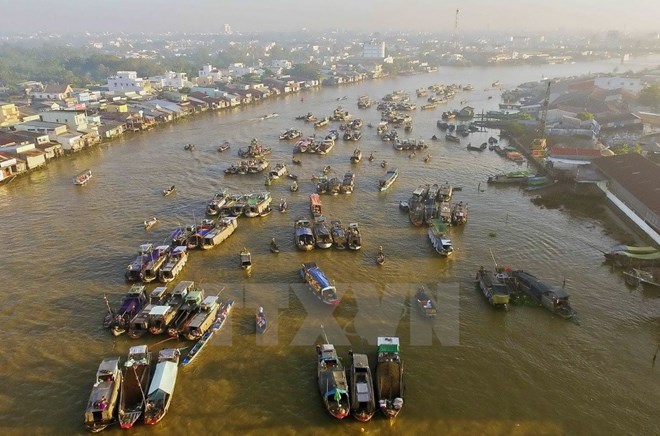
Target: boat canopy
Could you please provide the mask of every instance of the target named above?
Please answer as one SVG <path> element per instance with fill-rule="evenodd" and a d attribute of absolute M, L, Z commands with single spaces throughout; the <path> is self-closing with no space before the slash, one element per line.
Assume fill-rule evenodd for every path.
<path fill-rule="evenodd" d="M 194 285 L 194 281 L 181 281 L 181 282 L 177 284 L 172 293 L 174 295 L 178 295 L 185 296 L 189 290 L 191 290 Z"/>
<path fill-rule="evenodd" d="M 172 306 L 166 305 L 157 305 L 159 306 L 154 306 L 149 313 L 150 316 L 163 316 L 168 312 L 170 311 L 171 307 Z"/>
<path fill-rule="evenodd" d="M 185 246 L 179 246 L 175 247 L 172 253 L 174 255 L 179 255 L 187 251 L 187 247 Z"/>
<path fill-rule="evenodd" d="M 161 390 L 171 395 L 173 392 L 175 385 L 177 373 L 177 365 L 175 362 L 165 361 L 157 364 L 154 375 L 149 388 L 148 395 L 150 395 L 156 391 Z"/>
<path fill-rule="evenodd" d="M 354 353 L 352 357 L 353 362 L 353 366 L 356 368 L 369 368 L 368 358 L 367 355 Z"/>
<path fill-rule="evenodd" d="M 214 306 L 216 304 L 219 297 L 217 296 L 206 296 L 200 305 L 202 310 L 208 310 Z"/>
<path fill-rule="evenodd" d="M 340 396 L 343 394 L 348 394 L 347 390 L 338 388 L 333 388 L 325 393 L 325 397 L 335 396 Z"/>
<path fill-rule="evenodd" d="M 446 224 L 442 221 L 442 219 L 437 218 L 431 220 L 432 228 L 435 234 L 441 234 L 446 233 L 448 229 Z"/>
<path fill-rule="evenodd" d="M 105 358 L 101 363 L 97 371 L 97 378 L 99 382 L 104 381 L 112 381 L 112 376 L 117 370 L 119 366 L 119 357 L 111 357 L 109 358 Z M 110 379 L 107 378 L 110 376 Z"/>
<path fill-rule="evenodd" d="M 399 353 L 399 337 L 378 337 L 377 342 L 378 352 L 384 352 Z"/>
<path fill-rule="evenodd" d="M 370 401 L 370 393 L 368 384 L 360 382 L 361 383 L 356 383 L 356 394 L 358 402 L 366 402 Z"/>
<path fill-rule="evenodd" d="M 159 299 L 166 293 L 167 289 L 167 287 L 157 287 L 151 292 L 150 297 L 153 299 Z"/>
<path fill-rule="evenodd" d="M 308 268 L 308 273 L 317 281 L 322 289 L 331 288 L 332 286 L 330 282 L 323 272 L 318 269 L 318 267 L 313 267 L 309 269 Z"/>

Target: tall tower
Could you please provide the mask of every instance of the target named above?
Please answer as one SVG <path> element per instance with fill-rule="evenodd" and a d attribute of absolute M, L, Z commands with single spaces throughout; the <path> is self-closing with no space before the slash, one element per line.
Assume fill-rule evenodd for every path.
<path fill-rule="evenodd" d="M 455 16 L 454 30 L 453 37 L 453 41 L 454 49 L 458 51 L 459 45 L 458 29 L 459 9 L 456 9 Z"/>

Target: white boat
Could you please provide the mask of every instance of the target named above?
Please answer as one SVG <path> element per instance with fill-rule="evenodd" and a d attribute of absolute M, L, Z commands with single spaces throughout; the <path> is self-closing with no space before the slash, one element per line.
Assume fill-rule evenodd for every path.
<path fill-rule="evenodd" d="M 253 218 L 254 217 L 263 216 L 269 213 L 271 209 L 272 198 L 269 192 L 262 192 L 264 193 L 253 194 L 249 195 L 249 196 L 243 210 L 243 214 L 247 217 Z"/>
<path fill-rule="evenodd" d="M 285 176 L 288 172 L 286 165 L 282 163 L 277 163 L 269 172 L 269 177 L 272 179 L 278 179 L 281 177 Z"/>
<path fill-rule="evenodd" d="M 394 182 L 398 177 L 398 171 L 395 167 L 394 169 L 388 170 L 384 177 L 384 178 L 379 181 L 379 187 L 380 191 L 384 191 L 388 189 Z"/>
<path fill-rule="evenodd" d="M 119 368 L 119 357 L 105 358 L 100 364 L 96 374 L 96 380 L 92 388 L 85 413 L 85 425 L 89 431 L 95 433 L 101 431 L 111 424 L 115 421 L 114 415 L 119 397 L 120 389 L 122 382 L 122 374 Z"/>
<path fill-rule="evenodd" d="M 237 227 L 237 219 L 234 217 L 224 217 L 219 219 L 216 226 L 204 235 L 199 246 L 200 248 L 206 250 L 218 246 L 230 236 L 233 234 Z"/>
<path fill-rule="evenodd" d="M 86 169 L 88 170 L 83 171 L 75 176 L 73 178 L 73 183 L 76 185 L 85 185 L 92 177 L 92 173 L 91 169 Z"/>
<path fill-rule="evenodd" d="M 158 355 L 158 360 L 155 370 L 147 395 L 144 414 L 144 423 L 152 425 L 158 423 L 165 415 L 169 408 L 176 382 L 180 352 L 178 348 L 162 349 Z"/>
<path fill-rule="evenodd" d="M 177 246 L 172 251 L 165 265 L 160 268 L 159 275 L 159 280 L 164 283 L 167 283 L 173 281 L 187 263 L 188 254 L 186 246 Z"/>
<path fill-rule="evenodd" d="M 131 428 L 143 413 L 144 397 L 144 393 L 148 388 L 150 380 L 150 364 L 151 354 L 148 350 L 147 345 L 139 345 L 130 347 L 127 360 L 122 371 L 123 382 L 121 386 L 120 402 L 118 412 L 118 417 L 121 428 Z"/>

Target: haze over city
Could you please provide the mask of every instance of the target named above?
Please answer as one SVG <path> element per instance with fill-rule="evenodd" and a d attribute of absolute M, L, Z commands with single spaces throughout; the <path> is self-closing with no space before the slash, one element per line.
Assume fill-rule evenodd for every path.
<path fill-rule="evenodd" d="M 60 3 L 49 0 L 28 0 L 21 2 L 3 2 L 2 9 L 3 23 L 2 34 L 42 32 L 56 33 L 105 32 L 134 32 L 157 33 L 176 32 L 209 33 L 222 32 L 225 22 L 238 32 L 320 30 L 334 29 L 371 32 L 375 31 L 414 30 L 429 32 L 453 32 L 456 13 L 459 9 L 459 32 L 529 32 L 533 31 L 588 32 L 615 30 L 634 33 L 658 31 L 657 18 L 660 14 L 660 2 L 653 0 L 630 0 L 626 2 L 606 2 L 594 0 L 582 0 L 577 3 L 569 0 L 556 0 L 552 3 L 538 0 L 511 0 L 507 1 L 469 0 L 454 2 L 431 0 L 362 0 L 358 1 L 282 0 L 277 2 L 261 0 L 200 0 L 193 3 L 147 0 L 138 3 L 122 0 L 109 3 L 72 0 Z"/>

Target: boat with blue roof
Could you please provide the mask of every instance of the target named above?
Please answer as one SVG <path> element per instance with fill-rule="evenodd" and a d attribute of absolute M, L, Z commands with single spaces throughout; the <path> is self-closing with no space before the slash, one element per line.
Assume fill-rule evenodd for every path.
<path fill-rule="evenodd" d="M 335 287 L 321 270 L 315 262 L 307 262 L 302 264 L 302 267 L 300 271 L 301 276 L 313 292 L 323 303 L 334 306 L 338 305 L 340 301 Z"/>

